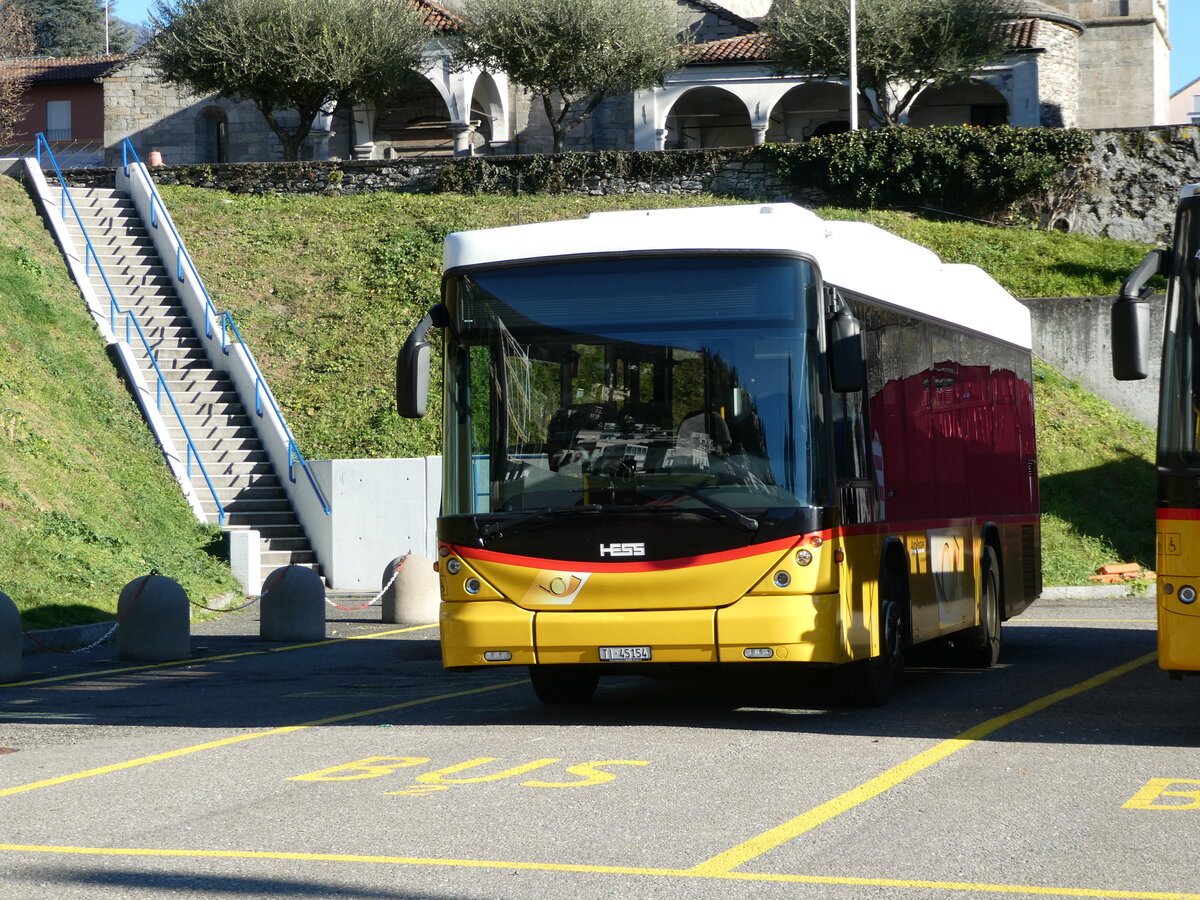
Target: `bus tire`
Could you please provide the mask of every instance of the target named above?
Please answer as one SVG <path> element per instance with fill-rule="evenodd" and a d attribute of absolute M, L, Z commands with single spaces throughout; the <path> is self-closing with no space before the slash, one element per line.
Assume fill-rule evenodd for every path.
<path fill-rule="evenodd" d="M 580 666 L 558 665 L 531 665 L 529 669 L 530 679 L 536 696 L 544 703 L 550 705 L 575 705 L 587 703 L 591 700 L 597 688 L 599 675 L 594 670 Z"/>
<path fill-rule="evenodd" d="M 907 617 L 904 607 L 906 592 L 900 577 L 885 570 L 881 573 L 877 612 L 880 629 L 880 655 L 849 664 L 848 699 L 853 705 L 875 707 L 884 705 L 890 697 L 904 670 L 906 650 L 909 644 L 906 628 Z"/>
<path fill-rule="evenodd" d="M 998 662 L 1001 648 L 1002 628 L 1000 609 L 999 568 L 995 551 L 990 547 L 985 547 L 980 569 L 980 614 L 981 624 L 968 630 L 960 641 L 955 641 L 960 647 L 960 662 L 966 666 L 976 668 L 990 668 Z"/>

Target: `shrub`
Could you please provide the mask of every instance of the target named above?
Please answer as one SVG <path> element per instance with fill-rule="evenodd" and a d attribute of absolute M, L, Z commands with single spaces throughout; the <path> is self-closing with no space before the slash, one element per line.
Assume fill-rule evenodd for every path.
<path fill-rule="evenodd" d="M 1073 130 L 1033 128 L 952 126 L 916 128 L 897 126 L 878 130 L 863 130 L 817 138 L 804 143 L 767 145 L 760 149 L 795 188 L 825 193 L 831 203 L 862 207 L 922 207 L 992 219 L 1007 214 L 1018 204 L 1040 195 L 1062 194 L 1078 183 L 1094 138 L 1089 133 Z"/>

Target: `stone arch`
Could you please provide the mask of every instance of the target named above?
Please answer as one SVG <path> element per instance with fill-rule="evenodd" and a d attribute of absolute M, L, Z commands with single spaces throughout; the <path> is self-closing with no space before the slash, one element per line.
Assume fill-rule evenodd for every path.
<path fill-rule="evenodd" d="M 772 108 L 766 138 L 767 142 L 796 142 L 827 134 L 843 132 L 850 130 L 849 93 L 847 85 L 834 82 L 808 82 L 791 88 Z M 869 109 L 867 104 L 859 97 L 859 122 L 861 127 L 869 121 Z"/>
<path fill-rule="evenodd" d="M 429 78 L 419 77 L 415 75 L 395 90 L 376 109 L 370 139 L 374 146 L 373 157 L 382 158 L 416 155 L 452 155 L 454 139 L 451 114 L 441 85 Z"/>
<path fill-rule="evenodd" d="M 212 104 L 205 107 L 199 112 L 196 130 L 196 161 L 202 163 L 223 163 L 228 161 L 228 140 L 229 120 L 227 112 L 220 106 Z"/>
<path fill-rule="evenodd" d="M 469 121 L 473 129 L 472 143 L 476 152 L 490 152 L 491 148 L 497 144 L 506 144 L 509 139 L 507 117 L 503 95 L 494 77 L 487 73 L 481 73 L 474 83 L 471 93 Z"/>
<path fill-rule="evenodd" d="M 750 112 L 741 98 L 722 87 L 706 86 L 690 89 L 677 98 L 665 117 L 666 136 L 665 149 L 732 147 L 750 146 L 755 143 Z"/>
<path fill-rule="evenodd" d="M 1004 95 L 993 86 L 978 80 L 970 81 L 944 87 L 928 87 L 918 97 L 909 111 L 908 122 L 913 126 L 975 125 L 993 125 L 1008 124 L 1010 120 L 1010 106 Z"/>

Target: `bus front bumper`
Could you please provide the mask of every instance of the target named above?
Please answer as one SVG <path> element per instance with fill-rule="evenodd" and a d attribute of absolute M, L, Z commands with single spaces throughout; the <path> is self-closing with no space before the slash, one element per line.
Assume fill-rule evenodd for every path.
<path fill-rule="evenodd" d="M 650 663 L 744 663 L 762 661 L 837 663 L 849 660 L 841 633 L 838 594 L 785 596 L 747 596 L 726 608 L 619 611 L 530 611 L 507 601 L 442 601 L 440 616 L 442 656 L 446 668 L 506 665 L 601 663 L 601 648 L 648 648 Z"/>
<path fill-rule="evenodd" d="M 1187 614 L 1176 612 L 1168 608 L 1160 601 L 1158 609 L 1158 633 L 1159 667 L 1167 672 L 1193 672 L 1200 671 L 1200 615 Z"/>

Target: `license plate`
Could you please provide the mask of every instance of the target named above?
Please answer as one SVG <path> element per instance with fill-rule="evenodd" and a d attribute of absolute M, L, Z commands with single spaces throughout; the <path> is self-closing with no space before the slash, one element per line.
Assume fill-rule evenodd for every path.
<path fill-rule="evenodd" d="M 599 657 L 601 661 L 643 661 L 651 659 L 651 648 L 647 646 L 620 646 L 616 647 L 599 647 Z"/>

